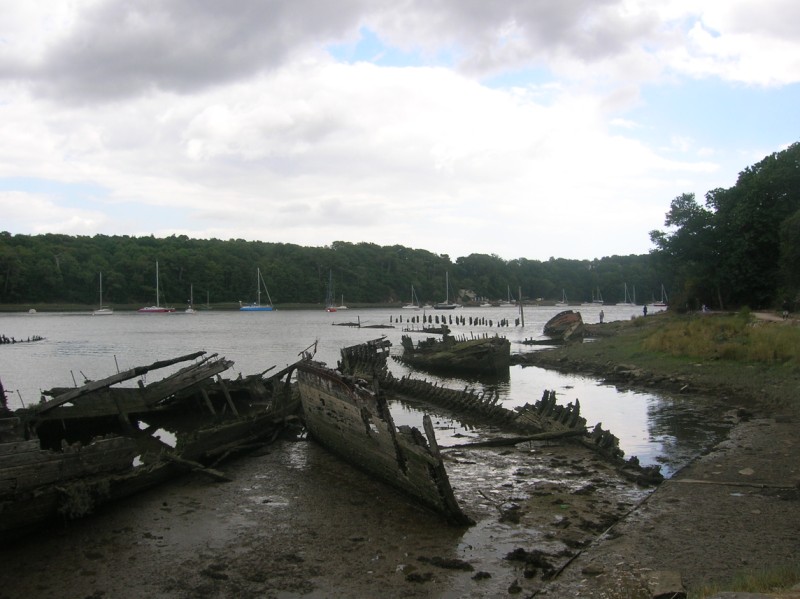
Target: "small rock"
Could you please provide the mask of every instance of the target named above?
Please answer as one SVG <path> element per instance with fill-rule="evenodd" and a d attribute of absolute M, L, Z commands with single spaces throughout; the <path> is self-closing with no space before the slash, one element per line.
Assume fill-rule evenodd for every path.
<path fill-rule="evenodd" d="M 581 573 L 588 576 L 598 576 L 604 573 L 604 569 L 600 566 L 596 564 L 589 564 L 583 568 L 582 567 Z"/>
<path fill-rule="evenodd" d="M 680 573 L 675 571 L 652 571 L 648 577 L 648 585 L 651 593 L 652 599 L 686 599 L 686 593 L 682 583 Z"/>

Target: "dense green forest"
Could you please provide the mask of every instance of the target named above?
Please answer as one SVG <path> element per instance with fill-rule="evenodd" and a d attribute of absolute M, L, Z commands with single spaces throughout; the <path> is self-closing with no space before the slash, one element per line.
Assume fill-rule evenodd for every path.
<path fill-rule="evenodd" d="M 254 301 L 256 293 L 256 268 L 260 269 L 275 305 L 323 304 L 330 276 L 333 280 L 335 298 L 349 304 L 404 303 L 410 301 L 412 284 L 420 301 L 442 301 L 445 294 L 445 273 L 449 273 L 451 300 L 456 294 L 462 302 L 516 298 L 520 289 L 524 300 L 558 300 L 565 291 L 568 301 L 576 303 L 592 300 L 598 289 L 607 303 L 623 302 L 623 288 L 635 289 L 639 304 L 660 297 L 663 284 L 670 296 L 673 307 L 696 308 L 702 303 L 719 308 L 750 307 L 774 307 L 787 298 L 796 299 L 800 281 L 800 143 L 743 170 L 733 188 L 709 191 L 703 208 L 690 193 L 674 198 L 664 220 L 667 230 L 650 232 L 655 248 L 647 255 L 612 256 L 594 260 L 505 260 L 495 255 L 475 254 L 455 259 L 410 247 L 341 242 L 322 247 L 240 240 L 200 240 L 178 235 L 166 238 L 117 236 L 17 235 L 0 232 L 0 305 L 58 304 L 95 305 L 99 302 L 99 277 L 102 272 L 104 304 L 133 307 L 155 302 L 156 261 L 159 265 L 161 300 L 177 306 L 187 302 L 192 287 L 196 304 Z"/>
<path fill-rule="evenodd" d="M 325 299 L 330 276 L 333 280 L 335 299 L 351 304 L 409 303 L 412 284 L 420 301 L 444 301 L 446 272 L 449 276 L 452 297 L 465 291 L 460 300 L 507 299 L 509 291 L 516 300 L 520 287 L 524 298 L 560 299 L 563 288 L 571 301 L 587 301 L 598 286 L 607 302 L 622 301 L 624 282 L 646 301 L 660 288 L 661 280 L 652 269 L 649 256 L 617 256 L 594 261 L 552 259 L 544 262 L 522 259 L 506 261 L 496 256 L 475 254 L 452 261 L 448 256 L 400 246 L 379 246 L 374 244 L 337 242 L 325 247 L 305 247 L 297 245 L 236 240 L 198 240 L 179 235 L 166 238 L 114 236 L 14 235 L 0 232 L 0 304 L 96 304 L 99 300 L 99 276 L 102 271 L 104 303 L 120 305 L 146 304 L 155 301 L 155 267 L 158 260 L 162 303 L 184 304 L 192 287 L 196 304 L 254 301 L 256 292 L 256 268 L 261 271 L 274 304 L 322 304 Z"/>
<path fill-rule="evenodd" d="M 800 143 L 794 143 L 785 150 L 771 155 L 741 172 L 735 185 L 728 189 L 713 189 L 706 194 L 704 207 L 700 206 L 693 194 L 683 194 L 672 201 L 664 223 L 671 231 L 654 231 L 649 235 L 656 248 L 652 253 L 655 268 L 668 274 L 676 284 L 672 298 L 679 305 L 691 304 L 699 300 L 711 306 L 724 309 L 748 306 L 753 308 L 776 307 L 786 301 L 795 305 L 800 297 Z"/>

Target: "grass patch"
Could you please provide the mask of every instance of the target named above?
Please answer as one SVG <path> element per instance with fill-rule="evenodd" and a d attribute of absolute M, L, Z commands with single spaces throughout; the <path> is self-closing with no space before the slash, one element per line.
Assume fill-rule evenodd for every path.
<path fill-rule="evenodd" d="M 739 574 L 727 584 L 713 585 L 706 585 L 696 590 L 690 591 L 688 595 L 689 599 L 704 599 L 722 591 L 755 593 L 778 592 L 789 589 L 800 582 L 800 565 L 787 565 L 765 569 L 745 571 Z"/>
<path fill-rule="evenodd" d="M 642 341 L 643 349 L 673 356 L 682 356 L 706 360 L 710 359 L 752 363 L 785 364 L 800 366 L 800 328 L 783 323 L 755 322 L 747 311 L 734 315 L 698 315 L 676 318 L 653 331 Z"/>

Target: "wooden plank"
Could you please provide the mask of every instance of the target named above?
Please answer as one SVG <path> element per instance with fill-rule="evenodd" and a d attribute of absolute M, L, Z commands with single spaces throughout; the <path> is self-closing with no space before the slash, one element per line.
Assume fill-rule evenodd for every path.
<path fill-rule="evenodd" d="M 201 472 L 219 481 L 225 482 L 229 482 L 232 480 L 221 472 L 212 468 L 208 468 L 197 462 L 181 458 L 178 457 L 172 454 L 167 453 L 163 456 L 168 460 L 186 468 L 190 470 Z"/>
<path fill-rule="evenodd" d="M 45 451 L 38 452 L 42 459 L 36 463 L 24 463 L 3 469 L 2 477 L 17 480 L 17 487 L 20 491 L 58 482 L 99 473 L 123 470 L 131 466 L 137 451 L 135 441 L 123 436 L 97 440 L 90 445 L 77 449 L 72 449 L 63 453 L 59 452 Z"/>
<path fill-rule="evenodd" d="M 144 397 L 147 404 L 151 405 L 168 397 L 187 390 L 228 369 L 233 363 L 232 361 L 221 359 L 210 363 L 206 363 L 193 366 L 146 387 Z"/>
<path fill-rule="evenodd" d="M 222 390 L 228 404 L 232 411 L 234 415 L 239 416 L 239 413 L 227 388 L 224 382 L 220 376 L 217 376 L 217 381 Z"/>
<path fill-rule="evenodd" d="M 523 436 L 494 438 L 490 440 L 449 446 L 447 449 L 464 448 L 497 447 L 515 445 L 519 443 L 540 440 L 551 440 L 576 436 L 582 436 L 586 434 L 585 429 L 572 429 L 568 430 L 552 431 Z"/>
<path fill-rule="evenodd" d="M 32 440 L 23 440 L 0 444 L 0 455 L 7 454 L 14 454 L 22 452 L 32 452 L 40 450 L 40 443 L 38 439 Z"/>
<path fill-rule="evenodd" d="M 112 376 L 97 381 L 93 381 L 85 385 L 53 398 L 54 399 L 38 404 L 33 407 L 33 411 L 37 413 L 44 412 L 97 390 L 127 380 L 140 376 L 152 370 L 156 370 L 182 362 L 195 359 L 205 354 L 205 351 L 201 351 L 167 360 L 158 361 L 146 366 L 137 367 Z"/>
<path fill-rule="evenodd" d="M 37 416 L 38 421 L 81 419 L 92 417 L 115 416 L 122 413 L 148 412 L 150 408 L 143 398 L 139 389 L 121 388 L 113 389 L 105 388 L 82 397 L 74 404 L 55 407 L 43 414 Z"/>

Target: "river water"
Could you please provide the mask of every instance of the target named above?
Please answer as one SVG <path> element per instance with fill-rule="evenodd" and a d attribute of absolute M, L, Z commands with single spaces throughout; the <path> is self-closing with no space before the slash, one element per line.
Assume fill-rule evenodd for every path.
<path fill-rule="evenodd" d="M 321 309 L 256 312 L 202 310 L 194 314 L 139 314 L 135 312 L 117 312 L 110 316 L 93 316 L 88 313 L 22 313 L 0 314 L 0 335 L 22 339 L 38 335 L 45 339 L 37 342 L 0 345 L 0 376 L 13 408 L 37 402 L 42 390 L 78 385 L 138 366 L 203 350 L 235 361 L 225 377 L 261 372 L 273 366 L 281 367 L 296 361 L 300 352 L 316 342 L 316 358 L 335 367 L 341 348 L 385 335 L 392 343 L 392 355 L 401 352 L 400 339 L 405 327 L 421 328 L 422 324 L 408 321 L 424 312 L 399 309 L 352 309 L 329 313 Z M 684 401 L 679 397 L 619 390 L 587 377 L 565 375 L 537 368 L 513 366 L 507 380 L 477 380 L 450 379 L 421 374 L 416 376 L 460 389 L 469 384 L 479 392 L 491 388 L 508 408 L 535 402 L 545 389 L 555 389 L 561 404 L 580 400 L 582 412 L 591 426 L 598 422 L 618 436 L 626 456 L 636 455 L 644 465 L 659 463 L 667 476 L 722 436 L 725 426 L 717 422 L 715 406 Z M 451 312 L 428 311 L 424 314 L 450 319 L 464 318 L 466 325 L 450 324 L 454 336 L 496 334 L 509 338 L 513 353 L 535 351 L 537 346 L 523 345 L 522 340 L 540 337 L 545 322 L 564 308 L 552 307 L 525 307 L 525 327 L 515 322 L 520 316 L 515 308 L 486 308 L 457 309 Z M 441 414 L 436 415 L 437 438 L 442 446 L 461 443 L 476 432 L 453 419 Z M 397 424 L 419 425 L 422 413 L 399 402 L 392 407 Z M 602 306 L 607 322 L 641 315 L 638 307 Z M 600 306 L 573 307 L 581 312 L 585 322 L 598 323 Z M 405 367 L 391 359 L 390 367 L 398 376 L 409 372 Z M 151 380 L 160 379 L 172 369 L 150 372 Z M 335 325 L 359 322 L 362 328 Z M 385 325 L 393 328 L 365 328 Z"/>

